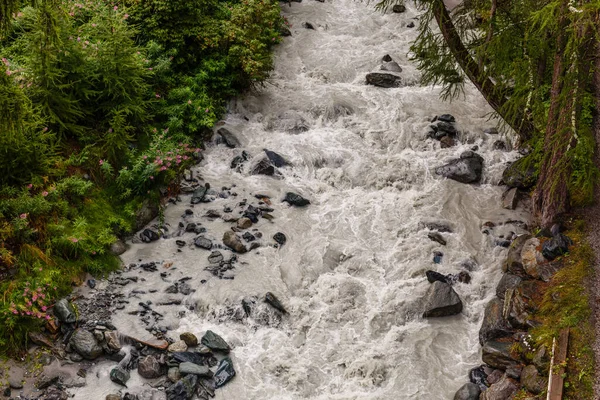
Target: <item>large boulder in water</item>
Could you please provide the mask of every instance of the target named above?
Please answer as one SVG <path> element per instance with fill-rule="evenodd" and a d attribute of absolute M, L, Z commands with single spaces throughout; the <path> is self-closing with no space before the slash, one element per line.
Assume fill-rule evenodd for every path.
<path fill-rule="evenodd" d="M 464 183 L 472 183 L 479 182 L 481 178 L 483 167 L 483 158 L 479 155 L 471 151 L 467 151 L 462 153 L 459 159 L 455 159 L 440 167 L 436 168 L 436 174 L 444 176 L 444 177 Z"/>
<path fill-rule="evenodd" d="M 485 309 L 483 322 L 479 332 L 479 343 L 483 346 L 487 341 L 508 336 L 513 332 L 503 315 L 504 302 L 497 298 L 493 298 L 487 305 Z"/>
<path fill-rule="evenodd" d="M 310 204 L 310 201 L 307 199 L 298 194 L 291 192 L 287 192 L 283 201 L 293 206 L 301 207 L 306 206 Z"/>
<path fill-rule="evenodd" d="M 228 129 L 224 127 L 217 129 L 218 136 L 219 134 L 226 146 L 232 148 L 241 147 L 241 144 L 239 140 L 233 132 L 232 132 Z"/>
<path fill-rule="evenodd" d="M 230 348 L 226 341 L 222 337 L 210 330 L 208 330 L 202 338 L 201 343 L 205 346 L 215 351 L 219 351 L 225 353 L 229 353 Z"/>
<path fill-rule="evenodd" d="M 446 283 L 435 281 L 428 290 L 424 300 L 424 308 L 423 317 L 427 318 L 434 317 L 443 317 L 458 314 L 462 311 L 463 305 L 461 300 L 458 295 L 450 285 Z"/>
<path fill-rule="evenodd" d="M 478 385 L 469 382 L 462 386 L 456 393 L 453 399 L 456 400 L 479 400 L 479 396 L 481 392 L 481 390 Z"/>
<path fill-rule="evenodd" d="M 75 351 L 86 359 L 93 360 L 99 357 L 103 352 L 102 348 L 92 333 L 84 329 L 77 329 L 70 339 L 70 343 L 72 347 Z"/>
<path fill-rule="evenodd" d="M 270 162 L 276 167 L 280 168 L 286 166 L 291 165 L 284 157 L 277 153 L 269 150 L 267 149 L 263 149 Z"/>
<path fill-rule="evenodd" d="M 271 162 L 268 157 L 263 157 L 253 164 L 250 170 L 250 175 L 264 175 L 271 176 L 275 174 L 276 170 L 274 166 Z"/>
<path fill-rule="evenodd" d="M 518 160 L 505 169 L 503 173 L 502 179 L 505 184 L 510 187 L 514 187 L 525 190 L 529 189 L 535 185 L 537 179 L 535 167 L 531 161 L 526 157 L 525 157 Z"/>
<path fill-rule="evenodd" d="M 367 84 L 385 88 L 396 88 L 401 86 L 402 81 L 401 77 L 397 75 L 392 73 L 377 72 L 374 72 L 367 74 L 366 79 Z"/>

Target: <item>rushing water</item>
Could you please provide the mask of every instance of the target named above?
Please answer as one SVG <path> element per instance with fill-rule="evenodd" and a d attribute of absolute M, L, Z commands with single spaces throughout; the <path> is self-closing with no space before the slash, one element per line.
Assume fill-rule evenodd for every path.
<path fill-rule="evenodd" d="M 405 14 L 379 13 L 371 5 L 351 0 L 306 1 L 282 6 L 294 33 L 276 48 L 275 70 L 265 86 L 231 103 L 225 124 L 236 132 L 248 153 L 257 158 L 265 147 L 286 156 L 294 166 L 281 169 L 281 179 L 233 171 L 228 164 L 241 150 L 218 145 L 210 146 L 196 172 L 214 188 L 231 187 L 239 196 L 197 206 L 188 221 L 201 221 L 208 229 L 207 237 L 219 240 L 232 223 L 200 218 L 206 210 L 234 206 L 243 198 L 256 202 L 252 194 L 263 193 L 273 198 L 273 222 L 262 219 L 254 227 L 263 233 L 263 243 L 268 244 L 276 231 L 284 232 L 289 240 L 280 249 L 267 245 L 239 257 L 233 280 L 218 279 L 205 270 L 207 251 L 187 246 L 179 253 L 174 240 L 183 238 L 190 243 L 194 235 L 164 239 L 151 244 L 134 244 L 122 258 L 126 265 L 140 261 L 165 261 L 159 271 L 170 271 L 166 279 L 155 273 L 129 272 L 146 278 L 134 287 L 126 286 L 123 291 L 158 289 L 158 294 L 139 295 L 125 310 L 115 312 L 113 321 L 122 333 L 147 334 L 142 324 L 126 312 L 135 309 L 138 301 L 164 299 L 164 284 L 191 275 L 190 285 L 197 291 L 184 299 L 184 305 L 158 307 L 173 339 L 186 330 L 200 335 L 208 328 L 220 333 L 232 346 L 237 378 L 216 393 L 219 399 L 449 399 L 466 380 L 468 370 L 480 362 L 478 331 L 486 302 L 492 298 L 505 249 L 495 246 L 492 237 L 480 233 L 483 222 L 526 218 L 526 212 L 501 209 L 501 187 L 496 186 L 507 161 L 515 160 L 516 154 L 491 149 L 496 136 L 483 134 L 483 129 L 496 123 L 488 120 L 489 107 L 473 87 L 467 87 L 465 97 L 450 103 L 439 100 L 439 88 L 418 86 L 418 73 L 406 56 L 417 29 L 405 27 L 418 13 L 410 2 Z M 419 316 L 418 302 L 429 286 L 423 272 L 431 268 L 443 273 L 459 273 L 463 260 L 477 260 L 471 284 L 454 285 L 465 305 L 461 316 L 425 320 Z M 476 145 L 486 161 L 482 185 L 467 185 L 437 177 L 433 169 Z M 439 143 L 425 137 L 432 116 L 448 112 L 456 116 L 461 140 L 458 146 L 442 150 Z M 405 86 L 393 90 L 365 85 L 365 74 L 378 69 L 386 53 L 402 66 Z M 75 399 L 99 399 L 120 389 L 106 378 L 113 363 L 104 362 L 88 375 L 88 386 L 77 391 Z M 444 234 L 449 244 L 443 247 L 428 239 L 422 221 L 448 221 L 455 231 Z M 313 202 L 307 208 L 292 208 L 280 202 L 286 191 L 298 191 Z M 277 294 L 290 312 L 281 318 L 261 301 L 267 291 Z M 176 228 L 190 199 L 184 196 L 183 201 L 166 209 L 166 222 Z M 241 298 L 258 297 L 252 318 L 241 318 Z M 439 266 L 431 260 L 436 249 L 445 253 Z M 316 31 L 302 28 L 305 20 L 315 25 Z"/>

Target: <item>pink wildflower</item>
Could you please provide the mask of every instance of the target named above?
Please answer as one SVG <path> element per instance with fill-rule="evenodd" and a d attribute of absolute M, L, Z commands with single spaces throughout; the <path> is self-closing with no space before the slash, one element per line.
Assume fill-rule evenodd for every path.
<path fill-rule="evenodd" d="M 20 218 L 22 219 L 26 219 L 27 217 L 27 213 L 22 213 L 21 215 L 20 213 Z"/>
<path fill-rule="evenodd" d="M 42 311 L 46 312 L 47 311 L 47 307 L 45 306 L 43 306 L 41 307 Z"/>
<path fill-rule="evenodd" d="M 167 169 L 167 167 L 166 166 L 162 166 L 160 169 L 160 171 L 163 171 Z"/>
<path fill-rule="evenodd" d="M 115 5 L 113 8 L 114 11 L 117 11 L 118 10 L 118 6 Z"/>
<path fill-rule="evenodd" d="M 6 75 L 10 76 L 12 73 L 11 71 L 7 69 L 6 71 Z"/>
<path fill-rule="evenodd" d="M 45 192 L 42 192 L 42 196 L 45 197 L 49 194 L 47 191 L 43 191 Z"/>
<path fill-rule="evenodd" d="M 155 93 L 155 97 L 157 98 L 161 98 L 161 95 L 157 93 L 156 95 Z"/>
<path fill-rule="evenodd" d="M 77 243 L 78 241 L 78 239 L 76 238 L 70 238 L 69 240 L 74 243 Z"/>
<path fill-rule="evenodd" d="M 30 189 L 33 187 L 33 183 L 32 185 L 31 183 L 27 185 L 27 188 Z"/>
<path fill-rule="evenodd" d="M 99 161 L 99 165 L 103 165 L 104 164 L 104 160 L 100 159 Z"/>
<path fill-rule="evenodd" d="M 123 18 L 123 19 L 127 19 L 129 16 L 129 14 L 125 14 Z"/>
<path fill-rule="evenodd" d="M 154 179 L 154 176 L 152 176 L 148 177 L 152 180 Z"/>

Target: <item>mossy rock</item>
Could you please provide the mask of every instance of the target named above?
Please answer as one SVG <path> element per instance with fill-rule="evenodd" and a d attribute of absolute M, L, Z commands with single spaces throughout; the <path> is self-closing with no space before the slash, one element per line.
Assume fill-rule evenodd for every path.
<path fill-rule="evenodd" d="M 532 161 L 527 156 L 518 160 L 505 169 L 503 173 L 502 179 L 505 184 L 510 187 L 515 187 L 523 190 L 527 190 L 531 188 L 536 184 L 537 178 L 536 169 Z"/>

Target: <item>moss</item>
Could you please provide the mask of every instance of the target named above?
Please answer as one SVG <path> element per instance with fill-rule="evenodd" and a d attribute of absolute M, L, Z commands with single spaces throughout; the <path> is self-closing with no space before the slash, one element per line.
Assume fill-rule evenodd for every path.
<path fill-rule="evenodd" d="M 556 261 L 562 263 L 562 268 L 554 276 L 545 292 L 538 311 L 535 316 L 542 324 L 530 332 L 537 345 L 545 345 L 551 350 L 553 338 L 558 337 L 560 329 L 569 328 L 570 332 L 566 368 L 566 373 L 563 399 L 586 400 L 593 398 L 593 380 L 595 365 L 592 347 L 595 336 L 595 332 L 590 320 L 591 312 L 586 284 L 593 276 L 593 267 L 594 253 L 586 241 L 582 223 L 578 222 L 573 224 L 574 228 L 566 233 L 574 242 L 568 255 Z"/>

